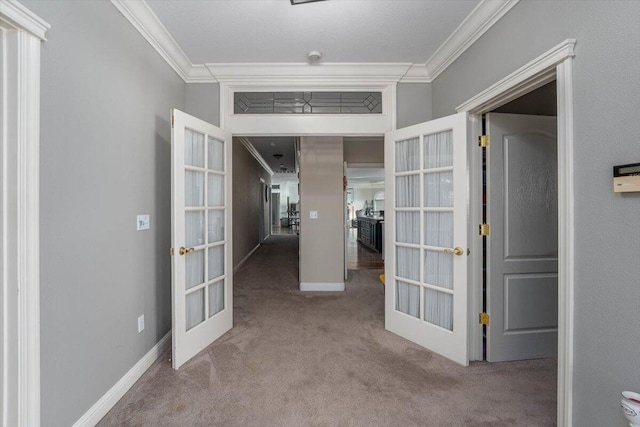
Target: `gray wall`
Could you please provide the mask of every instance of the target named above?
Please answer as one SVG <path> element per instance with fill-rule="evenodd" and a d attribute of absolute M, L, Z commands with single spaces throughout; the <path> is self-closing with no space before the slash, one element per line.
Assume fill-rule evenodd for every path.
<path fill-rule="evenodd" d="M 52 25 L 42 46 L 40 191 L 41 261 L 41 326 L 42 422 L 44 426 L 68 426 L 73 424 L 171 329 L 170 297 L 170 127 L 168 119 L 171 107 L 184 108 L 185 84 L 110 2 L 45 2 L 23 1 L 25 5 Z M 136 232 L 136 214 L 150 214 L 151 230 Z M 144 313 L 146 329 L 137 334 L 137 317 Z"/>
<path fill-rule="evenodd" d="M 186 85 L 185 100 L 185 112 L 219 127 L 220 119 L 220 88 L 218 83 L 191 83 Z"/>
<path fill-rule="evenodd" d="M 521 1 L 441 75 L 432 84 L 434 117 L 452 114 L 455 107 L 567 38 L 578 38 L 574 63 L 575 199 L 576 220 L 575 337 L 574 426 L 626 426 L 619 404 L 622 390 L 640 390 L 640 361 L 638 345 L 640 338 L 640 229 L 639 225 L 640 193 L 621 195 L 612 192 L 612 165 L 640 162 L 640 122 L 637 115 L 640 110 L 640 51 L 637 44 L 640 39 L 640 2 L 577 2 L 565 1 L 545 2 Z"/>
<path fill-rule="evenodd" d="M 305 283 L 344 283 L 344 261 L 343 224 L 344 219 L 343 203 L 343 137 L 301 137 L 300 176 L 300 261 L 300 282 Z M 318 219 L 308 219 L 311 210 L 318 211 Z"/>
<path fill-rule="evenodd" d="M 267 185 L 271 185 L 271 177 L 266 171 L 238 140 L 234 138 L 232 143 L 233 155 L 232 185 L 233 211 L 233 264 L 235 269 L 256 246 L 260 244 L 259 231 L 262 205 L 260 197 L 263 197 L 260 178 L 264 179 Z"/>
<path fill-rule="evenodd" d="M 427 121 L 432 118 L 431 88 L 431 84 L 427 83 L 398 83 L 396 92 L 397 98 L 397 128 L 401 128 Z"/>

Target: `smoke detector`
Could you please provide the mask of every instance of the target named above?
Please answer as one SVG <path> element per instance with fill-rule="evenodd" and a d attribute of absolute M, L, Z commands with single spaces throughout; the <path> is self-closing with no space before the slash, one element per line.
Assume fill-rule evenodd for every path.
<path fill-rule="evenodd" d="M 308 62 L 313 63 L 317 62 L 321 59 L 322 55 L 319 51 L 310 51 L 307 55 Z"/>

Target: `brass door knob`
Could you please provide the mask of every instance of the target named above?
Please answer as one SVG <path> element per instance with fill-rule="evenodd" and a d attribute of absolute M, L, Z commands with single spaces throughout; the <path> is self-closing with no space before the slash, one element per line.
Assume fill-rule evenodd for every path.
<path fill-rule="evenodd" d="M 184 247 L 180 247 L 179 252 L 180 255 L 185 255 L 185 254 L 193 252 L 196 249 L 192 248 L 188 248 L 188 249 Z"/>
<path fill-rule="evenodd" d="M 444 249 L 444 252 L 449 254 L 453 254 L 454 255 L 459 256 L 463 255 L 464 251 L 463 249 L 459 247 L 456 247 L 452 249 L 448 248 Z"/>

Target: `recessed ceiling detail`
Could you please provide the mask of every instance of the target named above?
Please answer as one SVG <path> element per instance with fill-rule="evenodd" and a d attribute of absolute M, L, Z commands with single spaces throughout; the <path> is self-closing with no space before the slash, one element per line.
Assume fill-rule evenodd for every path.
<path fill-rule="evenodd" d="M 234 114 L 382 114 L 382 92 L 234 92 Z"/>

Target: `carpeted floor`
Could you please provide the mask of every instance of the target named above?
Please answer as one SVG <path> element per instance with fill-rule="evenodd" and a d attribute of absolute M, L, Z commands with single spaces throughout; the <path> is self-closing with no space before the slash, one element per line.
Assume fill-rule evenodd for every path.
<path fill-rule="evenodd" d="M 555 426 L 556 404 L 556 361 L 551 359 L 491 364 L 479 361 L 464 368 L 384 330 L 384 294 L 378 278 L 379 270 L 357 270 L 350 273 L 346 293 L 303 293 L 298 291 L 297 235 L 271 236 L 234 277 L 234 328 L 177 371 L 172 370 L 168 350 L 100 422 L 99 426 L 491 426 Z"/>

